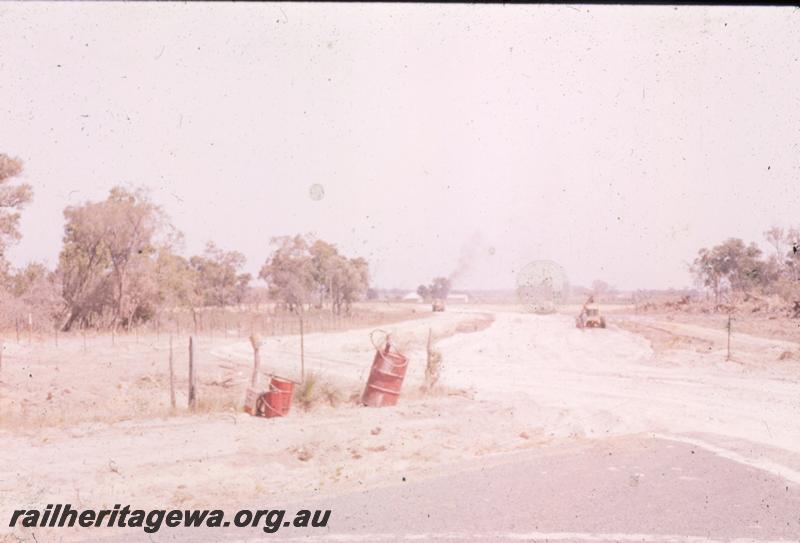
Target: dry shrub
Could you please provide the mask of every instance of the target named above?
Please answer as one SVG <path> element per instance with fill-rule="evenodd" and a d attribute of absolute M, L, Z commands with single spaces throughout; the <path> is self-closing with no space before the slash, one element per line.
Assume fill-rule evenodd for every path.
<path fill-rule="evenodd" d="M 430 349 L 428 353 L 425 374 L 425 385 L 426 389 L 430 389 L 435 386 L 440 376 L 442 360 L 442 354 L 440 350 Z"/>
<path fill-rule="evenodd" d="M 301 385 L 295 390 L 295 402 L 299 405 L 308 410 L 312 403 L 316 385 L 317 378 L 315 373 L 310 372 L 305 377 L 305 379 Z"/>
<path fill-rule="evenodd" d="M 441 372 L 442 356 L 442 352 L 434 348 L 433 341 L 432 331 L 429 331 L 427 346 L 427 358 L 425 372 L 425 378 L 423 388 L 424 391 L 430 391 L 437 383 Z"/>
<path fill-rule="evenodd" d="M 295 389 L 294 399 L 298 406 L 307 411 L 321 405 L 327 405 L 333 407 L 337 407 L 347 401 L 352 399 L 352 395 L 348 395 L 346 391 L 340 386 L 314 373 L 308 373 L 303 383 Z"/>
<path fill-rule="evenodd" d="M 197 390 L 197 395 L 196 412 L 201 413 L 207 413 L 239 411 L 240 409 L 241 398 L 227 390 L 207 387 Z"/>

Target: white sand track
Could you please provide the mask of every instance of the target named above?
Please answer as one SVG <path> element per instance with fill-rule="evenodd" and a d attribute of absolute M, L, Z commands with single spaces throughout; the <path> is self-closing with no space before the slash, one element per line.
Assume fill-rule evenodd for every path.
<path fill-rule="evenodd" d="M 800 387 L 797 379 L 786 379 L 786 375 L 725 361 L 721 353 L 699 355 L 691 351 L 674 351 L 667 360 L 656 358 L 647 341 L 641 337 L 613 327 L 603 330 L 577 330 L 570 317 L 559 315 L 544 316 L 498 313 L 494 325 L 478 335 L 455 336 L 441 343 L 446 363 L 444 379 L 449 384 L 474 388 L 478 397 L 510 405 L 541 425 L 545 432 L 554 435 L 574 434 L 588 437 L 641 432 L 716 434 L 763 444 L 800 455 Z M 740 334 L 736 338 L 737 344 L 761 347 L 764 360 L 774 364 L 774 350 L 799 347 L 790 342 L 748 337 Z M 689 327 L 689 332 L 720 336 L 718 331 Z"/>
<path fill-rule="evenodd" d="M 598 437 L 644 432 L 671 435 L 705 434 L 757 443 L 790 453 L 783 459 L 791 462 L 800 456 L 800 389 L 798 381 L 750 366 L 724 361 L 724 352 L 716 348 L 711 354 L 676 350 L 665 360 L 656 357 L 646 339 L 613 326 L 605 330 L 576 330 L 571 317 L 562 315 L 538 315 L 499 311 L 494 313 L 495 322 L 487 329 L 476 333 L 457 334 L 437 342 L 444 358 L 443 385 L 472 389 L 476 399 L 507 407 L 548 436 Z M 365 378 L 370 351 L 363 329 L 340 334 L 318 334 L 307 337 L 308 369 L 319 373 L 338 376 L 361 383 Z M 411 359 L 407 388 L 420 380 L 425 357 L 421 347 L 428 325 L 438 334 L 454 326 L 469 310 L 455 308 L 435 319 L 398 325 L 393 331 L 413 347 L 408 353 Z M 736 346 L 754 356 L 761 352 L 765 361 L 773 361 L 780 350 L 798 348 L 796 343 L 736 334 Z M 725 332 L 677 323 L 655 323 L 672 331 L 721 342 Z M 249 345 L 235 344 L 216 350 L 217 354 L 246 360 L 250 351 Z M 264 349 L 289 354 L 297 338 L 279 338 Z M 793 471 L 777 463 L 775 469 L 784 473 Z M 297 362 L 283 358 L 286 370 Z"/>

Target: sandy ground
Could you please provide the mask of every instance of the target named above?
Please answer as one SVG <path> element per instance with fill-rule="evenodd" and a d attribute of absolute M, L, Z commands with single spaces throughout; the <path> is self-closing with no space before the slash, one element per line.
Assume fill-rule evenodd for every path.
<path fill-rule="evenodd" d="M 634 434 L 681 442 L 796 485 L 800 484 L 800 365 L 794 360 L 777 361 L 779 352 L 800 348 L 793 342 L 736 334 L 734 361 L 727 361 L 724 331 L 650 317 L 618 316 L 607 330 L 576 330 L 571 315 L 530 316 L 510 307 L 462 307 L 390 327 L 411 360 L 402 400 L 396 408 L 368 409 L 346 402 L 336 408 L 325 406 L 305 412 L 296 408 L 287 419 L 257 419 L 239 412 L 249 375 L 252 352 L 243 337 L 200 339 L 198 358 L 204 412 L 190 416 L 182 409 L 170 416 L 166 368 L 167 338 L 125 338 L 112 347 L 101 338 L 83 354 L 81 338 L 62 339 L 58 348 L 51 344 L 6 345 L 1 379 L 0 519 L 9 519 L 11 510 L 66 501 L 74 506 L 103 508 L 126 502 L 139 507 L 232 507 L 264 501 L 274 504 L 335 495 L 359 489 L 388 487 L 410 477 L 421 478 L 461 472 L 478 462 L 508 454 Z M 309 336 L 305 337 L 306 368 L 349 393 L 358 393 L 366 377 L 373 352 L 365 329 Z M 283 375 L 297 375 L 298 337 L 269 338 L 265 347 L 264 367 Z M 431 328 L 444 357 L 443 387 L 431 396 L 418 392 L 424 366 L 424 339 Z M 64 528 L 55 534 L 36 530 L 40 541 L 87 536 Z M 11 540 L 33 540 L 31 530 L 1 528 Z M 179 354 L 175 366 L 185 367 L 185 354 Z M 179 388 L 185 381 L 185 369 L 179 373 Z"/>

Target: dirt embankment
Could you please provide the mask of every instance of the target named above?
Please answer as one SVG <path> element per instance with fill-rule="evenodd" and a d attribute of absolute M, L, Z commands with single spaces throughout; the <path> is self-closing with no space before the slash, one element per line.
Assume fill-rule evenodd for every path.
<path fill-rule="evenodd" d="M 105 336 L 60 335 L 57 344 L 51 337 L 31 342 L 5 340 L 0 378 L 0 429 L 32 431 L 42 427 L 71 425 L 83 422 L 116 422 L 186 414 L 188 374 L 188 335 L 170 336 L 164 333 Z M 430 327 L 438 338 L 482 328 L 491 317 L 452 313 L 442 316 L 412 312 L 404 307 L 389 312 L 381 324 L 347 330 L 311 332 L 305 335 L 306 369 L 321 376 L 326 375 L 346 388 L 347 398 L 360 386 L 371 361 L 369 331 L 376 326 L 392 331 L 417 358 Z M 198 413 L 235 412 L 240 409 L 251 374 L 253 352 L 247 337 L 233 328 L 224 334 L 194 336 L 198 386 Z M 265 337 L 262 352 L 262 384 L 273 371 L 299 380 L 300 339 L 297 334 Z M 170 409 L 169 390 L 170 340 L 172 347 L 177 403 L 177 410 Z"/>
<path fill-rule="evenodd" d="M 616 320 L 620 327 L 648 338 L 659 352 L 681 348 L 702 353 L 712 354 L 717 358 L 722 357 L 726 360 L 745 364 L 751 367 L 757 366 L 776 370 L 787 369 L 800 360 L 800 321 L 786 317 L 758 315 L 738 315 L 730 318 L 730 334 L 728 316 L 720 314 L 704 315 L 671 312 L 645 315 L 635 314 L 620 315 Z"/>

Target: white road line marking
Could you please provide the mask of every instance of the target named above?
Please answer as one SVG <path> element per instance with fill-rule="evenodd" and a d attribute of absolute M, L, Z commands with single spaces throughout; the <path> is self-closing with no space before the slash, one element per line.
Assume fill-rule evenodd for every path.
<path fill-rule="evenodd" d="M 454 540 L 458 541 L 475 540 L 495 541 L 499 540 L 516 541 L 568 541 L 598 543 L 617 542 L 662 543 L 792 543 L 788 540 L 756 540 L 751 538 L 717 539 L 700 536 L 632 533 L 609 533 L 599 534 L 575 532 L 488 532 L 482 533 L 460 532 L 436 532 L 432 533 L 400 534 L 382 533 L 356 534 L 329 534 L 317 536 L 311 535 L 282 538 L 277 534 L 270 538 L 237 540 L 231 543 L 264 543 L 276 541 L 332 542 L 395 541 Z"/>
<path fill-rule="evenodd" d="M 664 434 L 657 433 L 653 436 L 662 439 L 690 444 L 714 453 L 720 457 L 776 475 L 796 484 L 800 484 L 800 471 L 795 470 L 773 461 L 748 458 L 736 452 L 716 446 L 698 439 L 676 435 Z"/>

